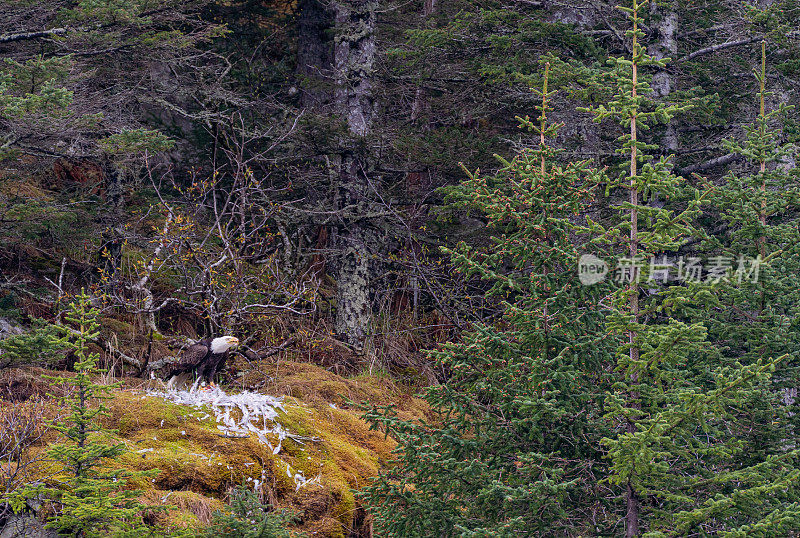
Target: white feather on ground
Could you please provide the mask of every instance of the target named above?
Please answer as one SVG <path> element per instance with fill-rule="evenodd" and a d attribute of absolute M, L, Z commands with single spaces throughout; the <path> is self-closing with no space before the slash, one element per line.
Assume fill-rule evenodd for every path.
<path fill-rule="evenodd" d="M 147 395 L 161 398 L 177 404 L 194 407 L 201 411 L 204 407 L 212 411 L 218 423 L 217 427 L 225 436 L 236 437 L 245 437 L 252 434 L 275 455 L 279 455 L 284 439 L 289 438 L 301 444 L 305 441 L 313 441 L 318 439 L 296 435 L 286 431 L 277 420 L 279 411 L 285 412 L 283 398 L 247 391 L 230 395 L 217 386 L 198 391 L 194 386 L 188 390 L 148 390 Z M 287 475 L 294 480 L 297 489 L 315 483 L 319 483 L 320 476 L 308 480 L 301 471 L 294 472 L 288 463 L 284 462 Z M 269 440 L 268 435 L 278 436 L 277 447 Z M 237 419 L 234 410 L 238 410 L 242 416 Z M 204 417 L 198 417 L 199 422 L 210 416 L 206 413 Z"/>

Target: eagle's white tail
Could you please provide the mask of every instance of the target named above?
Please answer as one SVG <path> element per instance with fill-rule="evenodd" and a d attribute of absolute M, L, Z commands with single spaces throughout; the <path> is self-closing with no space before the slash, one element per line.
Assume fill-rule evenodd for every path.
<path fill-rule="evenodd" d="M 197 378 L 191 387 L 189 391 L 191 393 L 196 391 L 202 379 L 202 376 L 201 376 Z"/>
<path fill-rule="evenodd" d="M 167 390 L 182 390 L 186 389 L 188 385 L 191 378 L 191 373 L 182 373 L 171 376 L 166 386 Z"/>

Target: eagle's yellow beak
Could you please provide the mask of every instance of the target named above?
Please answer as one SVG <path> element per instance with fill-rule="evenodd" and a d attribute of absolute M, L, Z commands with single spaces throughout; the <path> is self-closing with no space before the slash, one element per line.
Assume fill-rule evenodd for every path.
<path fill-rule="evenodd" d="M 230 337 L 228 340 L 228 341 L 233 347 L 238 346 L 240 342 L 239 342 L 238 338 L 234 337 Z"/>

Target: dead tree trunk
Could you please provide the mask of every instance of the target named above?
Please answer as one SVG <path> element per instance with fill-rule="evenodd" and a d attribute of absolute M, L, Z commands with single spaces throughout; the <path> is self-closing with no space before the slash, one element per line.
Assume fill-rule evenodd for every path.
<path fill-rule="evenodd" d="M 675 59 L 677 54 L 677 43 L 676 34 L 678 27 L 678 16 L 675 2 L 652 2 L 650 12 L 657 35 L 648 48 L 648 53 L 658 60 L 666 58 Z M 674 74 L 667 68 L 657 70 L 653 76 L 651 86 L 653 90 L 653 98 L 660 100 L 666 100 L 674 88 Z M 661 145 L 666 148 L 670 153 L 674 153 L 678 148 L 678 137 L 674 122 L 670 121 L 666 126 Z"/>
<path fill-rule="evenodd" d="M 104 177 L 106 205 L 104 214 L 101 218 L 105 229 L 102 234 L 100 250 L 98 254 L 98 269 L 101 273 L 102 278 L 107 279 L 107 283 L 113 285 L 117 280 L 117 270 L 121 262 L 124 234 L 122 228 L 124 221 L 125 202 L 124 197 L 124 171 L 119 169 L 115 162 L 106 156 L 103 160 L 101 165 Z"/>
<path fill-rule="evenodd" d="M 415 203 L 423 186 L 428 187 L 431 182 L 432 170 L 426 166 L 415 167 L 410 163 L 409 170 L 406 176 L 406 195 L 410 204 Z M 419 85 L 416 89 L 411 109 L 411 120 L 421 132 L 430 131 L 430 121 L 427 116 L 430 106 L 429 97 L 424 86 Z M 415 237 L 410 237 L 408 247 L 409 253 L 414 262 L 414 267 L 409 277 L 408 284 L 411 289 L 413 318 L 417 319 L 419 313 L 420 287 L 418 265 L 422 250 Z M 436 0 L 424 0 L 422 14 L 423 22 L 431 17 L 436 9 Z M 412 230 L 416 230 L 420 224 L 417 217 L 408 223 Z"/>
<path fill-rule="evenodd" d="M 318 0 L 301 0 L 298 26 L 297 73 L 300 79 L 301 87 L 301 103 L 305 107 L 318 109 L 330 99 L 329 93 L 325 91 L 325 81 L 330 75 L 331 61 L 330 40 L 327 36 L 328 30 L 332 27 L 333 17 L 329 9 Z"/>
<path fill-rule="evenodd" d="M 357 350 L 361 350 L 368 334 L 371 317 L 369 261 L 371 257 L 368 238 L 370 232 L 367 215 L 369 211 L 370 184 L 367 177 L 366 153 L 367 140 L 370 135 L 373 111 L 372 79 L 375 54 L 375 0 L 338 0 L 331 4 L 335 15 L 336 31 L 334 50 L 335 104 L 336 110 L 346 124 L 349 135 L 342 140 L 336 194 L 338 208 L 340 212 L 339 228 L 336 235 L 336 246 L 338 250 L 337 277 L 337 306 L 335 329 L 340 338 Z"/>
<path fill-rule="evenodd" d="M 655 38 L 648 47 L 648 53 L 656 59 L 675 58 L 677 54 L 677 43 L 676 34 L 678 23 L 677 7 L 673 1 L 667 2 L 651 2 L 650 13 L 656 33 Z M 669 67 L 659 69 L 653 76 L 651 85 L 654 99 L 663 101 L 668 100 L 674 86 L 674 75 Z M 673 120 L 669 120 L 666 126 L 659 145 L 669 154 L 676 154 L 679 144 L 677 131 Z M 659 192 L 652 192 L 647 203 L 655 207 L 663 207 L 663 203 L 659 198 Z"/>

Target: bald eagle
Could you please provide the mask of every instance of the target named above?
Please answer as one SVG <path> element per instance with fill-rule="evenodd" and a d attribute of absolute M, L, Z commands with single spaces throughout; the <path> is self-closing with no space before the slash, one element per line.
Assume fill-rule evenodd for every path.
<path fill-rule="evenodd" d="M 167 387 L 171 389 L 177 384 L 182 385 L 188 380 L 189 374 L 194 373 L 198 381 L 204 378 L 212 385 L 216 373 L 223 368 L 229 355 L 229 350 L 239 345 L 239 340 L 232 336 L 222 336 L 222 337 L 202 339 L 185 350 L 179 360 L 171 365 L 166 374 L 165 379 L 169 379 Z"/>

